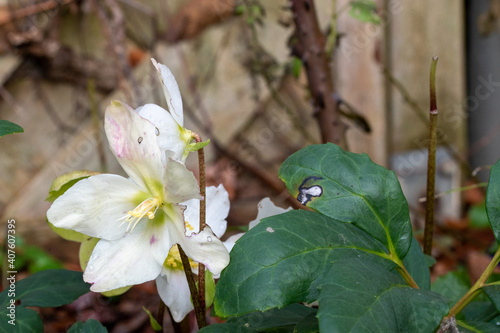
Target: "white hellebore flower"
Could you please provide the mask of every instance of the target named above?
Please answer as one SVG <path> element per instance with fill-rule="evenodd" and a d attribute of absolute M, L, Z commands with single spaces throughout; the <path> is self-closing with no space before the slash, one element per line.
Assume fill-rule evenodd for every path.
<path fill-rule="evenodd" d="M 191 297 L 189 288 L 183 268 L 178 249 L 177 247 L 173 247 L 164 263 L 163 269 L 160 276 L 156 280 L 158 292 L 163 301 L 169 308 L 175 321 L 178 322 L 182 321 L 188 313 L 194 309 L 191 301 Z M 217 187 L 208 187 L 206 190 L 206 221 L 218 238 L 222 237 L 226 229 L 227 225 L 226 219 L 229 211 L 229 202 L 228 193 L 221 184 Z M 199 228 L 199 209 L 200 201 L 197 199 L 192 199 L 182 204 L 186 205 L 185 216 L 187 234 L 198 232 Z M 193 273 L 197 274 L 198 265 L 196 262 L 190 261 L 191 266 Z"/>
<path fill-rule="evenodd" d="M 162 271 L 163 264 L 172 246 L 179 244 L 190 258 L 205 265 L 213 274 L 219 274 L 229 261 L 229 256 L 223 244 L 208 227 L 197 234 L 193 233 L 186 237 L 182 202 L 200 198 L 198 184 L 192 173 L 181 162 L 174 160 L 172 151 L 163 151 L 157 142 L 158 125 L 142 117 L 127 105 L 113 100 L 107 109 L 105 116 L 105 129 L 111 150 L 130 179 L 110 174 L 101 174 L 79 181 L 53 203 L 47 214 L 48 220 L 57 227 L 74 230 L 93 237 L 100 238 L 92 253 L 84 273 L 84 280 L 92 284 L 91 291 L 103 292 L 156 279 Z"/>
<path fill-rule="evenodd" d="M 281 214 L 286 212 L 292 210 L 292 206 L 285 209 L 277 206 L 270 200 L 271 199 L 267 197 L 263 199 L 258 203 L 258 211 L 257 216 L 254 220 L 249 222 L 249 230 L 256 226 L 263 219 L 272 216 Z M 236 241 L 245 234 L 243 233 L 238 233 L 228 238 L 224 243 L 229 252 L 231 251 L 234 246 Z"/>
<path fill-rule="evenodd" d="M 151 121 L 155 124 L 157 133 L 158 134 L 156 139 L 161 151 L 171 151 L 175 154 L 171 157 L 178 161 L 184 162 L 189 153 L 188 147 L 193 139 L 193 132 L 183 127 L 183 108 L 181 96 L 178 85 L 170 69 L 166 66 L 158 63 L 155 59 L 151 59 L 157 71 L 167 103 L 167 110 L 155 104 L 147 104 L 141 107 L 136 110 L 141 117 Z"/>

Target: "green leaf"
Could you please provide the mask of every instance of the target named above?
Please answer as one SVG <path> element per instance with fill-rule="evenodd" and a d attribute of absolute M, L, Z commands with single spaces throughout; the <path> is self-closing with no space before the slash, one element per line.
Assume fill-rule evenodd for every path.
<path fill-rule="evenodd" d="M 19 333 L 38 333 L 44 331 L 43 326 L 43 322 L 37 312 L 31 309 L 28 309 L 21 306 L 15 306 L 15 313 L 6 308 L 2 307 L 0 310 L 0 314 L 1 318 L 0 323 L 0 332 Z"/>
<path fill-rule="evenodd" d="M 486 294 L 493 303 L 498 311 L 500 311 L 500 285 L 496 284 L 494 285 L 489 285 L 485 286 L 482 288 Z"/>
<path fill-rule="evenodd" d="M 408 287 L 402 278 L 396 273 L 390 271 L 376 260 L 350 260 L 345 259 L 334 262 L 321 287 L 318 313 L 320 332 L 434 332 L 443 318 L 449 311 L 449 300 L 434 292 L 425 290 Z"/>
<path fill-rule="evenodd" d="M 372 162 L 366 154 L 361 155 L 345 151 L 331 143 L 320 145 L 311 145 L 295 153 L 286 159 L 279 171 L 280 178 L 285 182 L 289 192 L 301 202 L 323 214 L 341 221 L 354 224 L 382 242 L 387 248 L 391 254 L 396 254 L 401 261 L 408 251 L 412 240 L 412 229 L 410 221 L 408 205 L 395 173 L 386 169 Z"/>
<path fill-rule="evenodd" d="M 210 140 L 206 140 L 208 141 L 201 142 L 191 143 L 186 146 L 186 150 L 189 152 L 193 152 L 197 151 L 202 148 L 203 148 L 209 144 L 210 142 Z"/>
<path fill-rule="evenodd" d="M 242 316 L 229 318 L 224 325 L 219 326 L 220 330 L 212 332 L 239 332 L 240 329 L 244 329 L 250 332 L 288 332 L 313 333 L 318 331 L 318 321 L 316 317 L 317 310 L 313 308 L 300 304 L 295 303 L 287 306 L 281 309 L 274 309 L 264 312 L 253 312 Z M 205 330 L 200 331 L 205 333 Z"/>
<path fill-rule="evenodd" d="M 292 59 L 292 73 L 295 78 L 297 78 L 301 75 L 300 74 L 302 67 L 302 61 L 300 58 L 293 56 Z"/>
<path fill-rule="evenodd" d="M 385 255 L 383 245 L 352 224 L 344 223 L 314 212 L 299 210 L 295 210 L 266 218 L 239 239 L 232 250 L 230 263 L 222 273 L 216 287 L 215 310 L 218 315 L 225 317 L 244 314 L 253 311 L 265 311 L 275 307 L 282 307 L 288 304 L 299 302 L 311 302 L 317 300 L 319 284 L 332 262 L 340 258 L 349 257 L 357 259 L 367 255 L 363 250 Z M 394 267 L 393 263 L 387 260 L 389 266 Z"/>
<path fill-rule="evenodd" d="M 70 188 L 79 181 L 94 175 L 98 175 L 100 173 L 86 170 L 79 170 L 66 173 L 56 178 L 55 178 L 49 190 L 49 194 L 45 200 L 53 203 L 56 199 L 62 195 Z M 47 220 L 49 227 L 60 236 L 65 239 L 72 241 L 81 242 L 88 237 L 88 236 L 73 230 L 71 230 L 55 227 L 51 222 Z"/>
<path fill-rule="evenodd" d="M 10 134 L 24 132 L 24 129 L 20 126 L 16 124 L 6 120 L 0 120 L 0 137 Z"/>
<path fill-rule="evenodd" d="M 474 228 L 481 229 L 490 227 L 490 225 L 486 211 L 486 206 L 485 202 L 480 203 L 482 204 L 472 206 L 469 210 L 468 212 L 469 218 L 469 225 Z"/>
<path fill-rule="evenodd" d="M 108 331 L 99 321 L 92 319 L 88 319 L 85 323 L 81 322 L 77 322 L 71 326 L 71 327 L 68 331 L 68 333 L 107 333 Z"/>
<path fill-rule="evenodd" d="M 486 197 L 486 209 L 489 221 L 494 233 L 496 239 L 499 244 L 500 242 L 500 159 L 491 168 L 489 180 Z"/>
<path fill-rule="evenodd" d="M 381 19 L 376 13 L 376 6 L 374 0 L 359 0 L 357 1 L 350 1 L 351 7 L 349 12 L 350 16 L 354 18 L 363 22 L 375 24 L 381 24 Z"/>
<path fill-rule="evenodd" d="M 421 289 L 429 290 L 431 285 L 430 281 L 430 271 L 428 265 L 428 260 L 426 255 L 424 255 L 422 250 L 418 242 L 415 238 L 412 238 L 412 243 L 410 249 L 407 254 L 403 261 L 404 265 L 414 280 Z"/>
<path fill-rule="evenodd" d="M 234 317 L 227 320 L 227 323 L 231 324 L 235 324 L 239 327 L 247 327 L 260 332 L 275 328 L 281 327 L 294 326 L 302 321 L 311 314 L 314 318 L 317 312 L 316 309 L 295 303 L 287 306 L 281 309 L 274 309 L 264 312 L 254 312 L 238 317 Z M 294 327 L 291 327 L 291 331 L 293 331 Z"/>
<path fill-rule="evenodd" d="M 150 321 L 151 327 L 152 327 L 154 331 L 162 331 L 162 327 L 154 317 L 150 311 L 146 308 L 143 305 L 142 309 L 148 314 Z"/>
<path fill-rule="evenodd" d="M 205 327 L 198 331 L 198 332 L 203 333 L 236 333 L 234 332 L 243 333 L 257 333 L 257 331 L 246 327 L 239 327 L 238 325 L 225 323 L 220 323 L 222 324 L 213 324 Z"/>
<path fill-rule="evenodd" d="M 89 292 L 90 284 L 83 282 L 82 272 L 72 271 L 61 269 L 53 269 L 36 273 L 26 278 L 16 282 L 16 299 L 21 301 L 21 305 L 26 306 L 55 307 L 70 303 L 85 293 Z M 9 290 L 7 288 L 4 292 Z"/>
<path fill-rule="evenodd" d="M 57 198 L 63 194 L 78 181 L 89 177 L 94 175 L 98 175 L 100 173 L 86 170 L 78 170 L 76 171 L 68 172 L 54 179 L 49 190 L 49 194 L 45 200 L 50 202 L 54 202 Z"/>
<path fill-rule="evenodd" d="M 493 323 L 486 322 L 466 321 L 457 320 L 457 325 L 460 329 L 459 332 L 462 333 L 498 333 L 500 330 L 500 326 Z"/>
<path fill-rule="evenodd" d="M 471 288 L 470 280 L 465 270 L 461 269 L 462 270 L 453 271 L 449 272 L 443 276 L 441 276 L 435 280 L 431 287 L 431 290 L 437 292 L 451 300 L 455 303 Z"/>

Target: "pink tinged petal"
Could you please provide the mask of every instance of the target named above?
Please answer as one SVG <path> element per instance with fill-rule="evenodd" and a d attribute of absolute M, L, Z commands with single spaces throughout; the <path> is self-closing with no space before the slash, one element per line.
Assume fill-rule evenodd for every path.
<path fill-rule="evenodd" d="M 118 239 L 124 235 L 127 226 L 121 226 L 122 221 L 121 218 L 128 212 L 134 209 L 136 204 L 131 200 L 143 192 L 142 189 L 133 182 L 121 176 L 108 174 L 101 174 L 79 181 L 54 202 L 47 213 L 47 217 L 50 222 L 57 227 L 74 230 L 90 236 L 110 240 Z"/>
<path fill-rule="evenodd" d="M 142 117 L 152 122 L 157 129 L 156 134 L 157 135 L 156 139 L 161 151 L 163 152 L 168 150 L 174 152 L 173 159 L 181 161 L 187 144 L 181 137 L 181 128 L 168 111 L 155 104 L 147 104 L 142 107 L 137 109 L 136 112 Z M 162 154 L 163 163 L 166 163 L 165 156 L 166 155 Z"/>
<path fill-rule="evenodd" d="M 180 126 L 183 126 L 183 111 L 182 100 L 178 85 L 176 81 L 174 76 L 168 67 L 162 64 L 158 63 L 155 59 L 151 59 L 151 60 L 157 71 L 160 80 L 163 87 L 164 94 L 167 102 L 168 110 L 172 115 L 176 121 Z"/>
<path fill-rule="evenodd" d="M 191 297 L 188 284 L 183 269 L 173 269 L 164 267 L 162 273 L 156 280 L 157 289 L 160 296 L 163 301 L 169 308 L 174 320 L 177 322 L 181 322 L 189 312 L 191 312 L 194 308 L 191 301 Z"/>
<path fill-rule="evenodd" d="M 271 198 L 264 198 L 259 202 L 258 207 L 258 213 L 256 219 L 250 222 L 249 223 L 249 229 L 251 229 L 260 222 L 261 219 L 272 216 L 281 214 L 286 212 L 293 209 L 291 208 L 293 207 L 289 207 L 286 209 L 277 206 L 269 199 Z"/>
<path fill-rule="evenodd" d="M 180 162 L 176 161 L 171 158 L 172 152 L 167 151 L 166 155 L 167 162 L 165 168 L 165 174 L 163 179 L 165 200 L 170 203 L 180 203 L 194 198 L 199 199 L 200 197 L 198 183 L 192 172 L 187 169 L 185 165 Z"/>
<path fill-rule="evenodd" d="M 126 104 L 116 101 L 112 101 L 106 110 L 105 115 L 105 130 L 111 149 L 121 166 L 134 182 L 144 188 L 148 188 L 147 184 L 153 180 L 161 181 L 163 177 L 163 170 L 162 155 L 159 147 L 156 141 L 156 128 L 154 124 L 138 115 L 135 111 Z"/>
<path fill-rule="evenodd" d="M 163 263 L 168 254 L 170 247 L 168 230 L 163 224 L 163 227 L 153 226 L 149 223 L 139 223 L 132 233 L 126 233 L 122 238 L 113 241 L 101 240 L 99 241 L 93 251 L 83 276 L 85 281 L 92 284 L 91 290 L 97 292 L 103 292 L 126 286 L 140 284 L 157 278 L 161 272 Z M 154 237 L 155 241 L 151 243 L 150 240 Z"/>
<path fill-rule="evenodd" d="M 211 229 L 207 226 L 199 233 L 186 237 L 182 229 L 175 223 L 176 229 L 175 227 L 176 235 L 172 229 L 172 235 L 171 242 L 179 244 L 185 252 L 188 257 L 197 262 L 204 264 L 206 267 L 212 274 L 217 275 L 229 264 L 229 254 L 226 248 L 223 244 L 213 233 Z"/>
<path fill-rule="evenodd" d="M 227 227 L 227 223 L 226 219 L 228 215 L 230 205 L 227 191 L 225 189 L 221 183 L 218 187 L 212 186 L 206 188 L 206 222 L 211 228 L 215 235 L 219 238 L 221 238 L 225 232 Z M 191 228 L 186 228 L 186 235 L 188 236 L 199 231 L 199 214 L 200 200 L 196 199 L 192 199 L 183 203 L 186 207 L 184 214 L 185 219 Z"/>

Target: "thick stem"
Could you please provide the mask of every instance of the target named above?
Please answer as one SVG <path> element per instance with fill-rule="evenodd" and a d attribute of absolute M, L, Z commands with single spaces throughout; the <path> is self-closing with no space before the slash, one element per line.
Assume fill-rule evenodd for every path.
<path fill-rule="evenodd" d="M 191 265 L 190 267 L 189 259 L 179 244 L 178 246 L 179 252 L 188 283 L 195 312 L 198 325 L 200 329 L 203 327 L 207 326 L 205 314 L 205 308 L 201 307 L 195 280 L 194 276 L 191 270 Z"/>
<path fill-rule="evenodd" d="M 206 185 L 205 168 L 205 164 L 204 149 L 202 148 L 198 150 L 199 174 L 200 192 L 201 196 L 200 205 L 200 213 L 199 228 L 200 232 L 205 228 L 206 224 Z M 205 291 L 205 266 L 199 262 L 198 271 L 198 287 L 200 306 L 206 312 Z M 196 142 L 201 142 L 200 136 L 196 133 Z"/>
<path fill-rule="evenodd" d="M 293 14 L 293 18 L 296 28 L 295 36 L 297 40 L 297 44 L 293 46 L 292 53 L 301 59 L 306 70 L 310 90 L 316 110 L 315 116 L 317 117 L 323 143 L 332 142 L 346 149 L 345 133 L 346 129 L 345 125 L 340 119 L 340 114 L 337 108 L 337 102 L 334 97 L 334 88 L 331 70 L 325 50 L 325 37 L 319 27 L 313 0 L 291 0 L 291 7 Z"/>
<path fill-rule="evenodd" d="M 435 76 L 438 57 L 433 57 L 432 59 L 430 75 L 430 135 L 428 151 L 427 187 L 427 191 L 426 196 L 427 200 L 426 205 L 426 212 L 424 236 L 424 253 L 431 256 L 433 240 L 434 218 L 434 210 L 435 178 L 436 155 L 437 135 L 437 119 L 438 113 L 436 99 L 436 95 Z"/>
<path fill-rule="evenodd" d="M 454 317 L 459 313 L 481 292 L 480 288 L 484 286 L 486 281 L 500 261 L 500 247 L 496 252 L 494 256 L 485 270 L 480 277 L 467 293 L 451 308 L 447 317 L 446 318 Z"/>

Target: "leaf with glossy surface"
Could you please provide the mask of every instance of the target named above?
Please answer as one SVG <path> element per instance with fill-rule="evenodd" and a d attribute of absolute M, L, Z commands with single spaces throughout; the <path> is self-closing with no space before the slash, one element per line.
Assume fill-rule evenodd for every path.
<path fill-rule="evenodd" d="M 21 300 L 21 305 L 26 306 L 55 307 L 71 303 L 79 297 L 90 291 L 90 284 L 83 281 L 82 272 L 72 271 L 61 269 L 51 269 L 36 273 L 16 283 L 16 299 Z"/>
<path fill-rule="evenodd" d="M 500 242 L 500 160 L 495 163 L 491 169 L 490 174 L 486 197 L 486 210 L 491 227 L 493 230 L 496 239 L 499 244 Z"/>
<path fill-rule="evenodd" d="M 367 255 L 365 250 L 375 253 L 385 254 L 383 245 L 352 224 L 344 223 L 314 212 L 299 210 L 294 210 L 282 214 L 266 218 L 240 238 L 232 250 L 230 264 L 222 273 L 217 285 L 215 299 L 215 310 L 218 315 L 225 317 L 243 314 L 254 311 L 265 311 L 275 307 L 282 307 L 288 304 L 299 302 L 311 302 L 316 300 L 318 295 L 318 287 L 331 263 L 340 258 L 349 257 L 357 259 Z M 393 263 L 388 261 L 389 266 L 393 267 Z"/>
<path fill-rule="evenodd" d="M 31 309 L 24 308 L 23 306 L 16 306 L 15 311 L 15 316 L 11 316 L 10 309 L 4 308 L 0 309 L 0 314 L 1 318 L 0 323 L 0 332 L 19 333 L 36 333 L 43 332 L 43 322 L 37 312 Z"/>
<path fill-rule="evenodd" d="M 16 133 L 20 133 L 24 132 L 24 129 L 20 126 L 16 124 L 6 120 L 0 120 L 0 137 L 10 134 Z"/>
<path fill-rule="evenodd" d="M 417 240 L 413 237 L 412 242 L 410 249 L 402 262 L 414 280 L 421 289 L 429 290 L 431 285 L 430 272 L 428 265 L 428 259 L 421 249 L 420 245 Z"/>
<path fill-rule="evenodd" d="M 295 303 L 284 307 L 281 309 L 274 309 L 264 312 L 259 311 L 236 317 L 229 318 L 226 322 L 226 326 L 219 332 L 237 332 L 241 329 L 247 329 L 251 332 L 284 332 L 311 333 L 315 332 L 314 327 L 318 328 L 318 322 L 316 316 L 317 310 L 313 308 L 300 304 Z M 233 331 L 228 330 L 229 328 Z"/>
<path fill-rule="evenodd" d="M 376 260 L 362 260 L 340 260 L 333 264 L 321 287 L 318 315 L 320 328 L 322 332 L 407 332 L 433 332 L 439 325 L 443 317 L 448 313 L 450 304 L 449 300 L 432 291 L 410 288 L 397 273 L 388 270 Z"/>
<path fill-rule="evenodd" d="M 412 237 L 412 229 L 410 221 L 408 205 L 395 173 L 386 169 L 372 162 L 366 154 L 361 155 L 345 151 L 331 143 L 321 145 L 311 145 L 295 153 L 286 159 L 279 171 L 280 178 L 285 182 L 289 192 L 302 203 L 325 215 L 341 221 L 354 224 L 383 243 L 391 253 L 395 253 L 402 260 L 410 248 Z"/>

